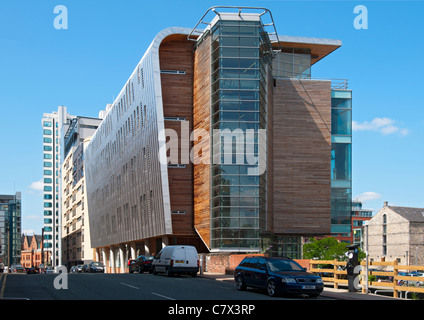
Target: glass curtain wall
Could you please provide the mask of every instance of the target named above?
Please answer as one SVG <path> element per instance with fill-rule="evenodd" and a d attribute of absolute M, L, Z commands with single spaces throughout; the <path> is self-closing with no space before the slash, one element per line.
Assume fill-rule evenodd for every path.
<path fill-rule="evenodd" d="M 0 203 L 0 263 L 10 266 L 14 264 L 19 264 L 21 257 L 21 239 L 22 235 L 21 224 L 21 193 L 18 192 L 14 195 L 10 195 L 1 196 Z"/>
<path fill-rule="evenodd" d="M 291 48 L 282 48 L 281 52 L 276 55 L 272 62 L 273 67 L 272 70 L 274 78 L 288 78 L 311 79 L 311 49 Z"/>
<path fill-rule="evenodd" d="M 352 92 L 349 90 L 332 90 L 332 116 L 331 121 L 332 125 L 331 166 L 331 233 L 351 233 L 352 183 Z"/>
<path fill-rule="evenodd" d="M 266 183 L 264 174 L 259 175 L 258 164 L 252 164 L 252 157 L 264 156 L 267 147 L 259 143 L 259 129 L 266 129 L 266 71 L 271 59 L 271 46 L 267 33 L 264 32 L 261 21 L 239 21 L 219 20 L 211 29 L 212 53 L 212 118 L 211 122 L 213 131 L 212 156 L 212 189 L 211 214 L 211 244 L 213 250 L 259 250 L 261 246 L 261 237 L 266 227 Z"/>

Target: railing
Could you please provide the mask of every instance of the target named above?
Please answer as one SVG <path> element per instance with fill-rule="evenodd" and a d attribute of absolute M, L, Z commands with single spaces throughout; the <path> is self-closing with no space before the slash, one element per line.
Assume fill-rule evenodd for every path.
<path fill-rule="evenodd" d="M 330 260 L 310 260 L 310 266 L 309 271 L 314 273 L 318 273 L 322 278 L 324 282 L 332 282 L 336 290 L 339 284 L 348 284 L 348 279 L 342 279 L 339 275 L 347 275 L 347 271 L 338 267 L 341 266 L 346 266 L 346 261 Z M 317 265 L 333 265 L 333 268 L 313 268 Z M 330 278 L 330 273 L 332 275 Z"/>
<path fill-rule="evenodd" d="M 367 287 L 365 281 L 367 274 L 366 265 L 365 261 L 362 261 L 359 285 L 362 287 L 362 293 L 365 293 L 368 287 L 372 287 L 376 289 L 384 288 L 393 290 L 393 297 L 399 297 L 399 292 L 405 292 L 405 297 L 408 292 L 424 293 L 424 277 L 413 276 L 409 275 L 402 275 L 403 271 L 420 271 L 424 270 L 424 266 L 403 265 L 399 265 L 397 261 L 387 262 L 369 262 L 368 273 L 368 285 Z M 343 268 L 347 265 L 345 261 L 329 260 L 310 260 L 310 272 L 316 273 L 322 276 L 323 281 L 333 283 L 334 288 L 338 289 L 339 284 L 348 284 L 348 280 L 343 275 L 347 275 L 347 271 Z M 387 268 L 391 270 L 371 270 L 369 269 L 374 266 L 381 268 Z M 316 268 L 317 265 L 332 265 L 332 268 Z M 372 277 L 369 276 L 375 276 L 376 280 L 380 277 L 379 281 L 371 281 Z"/>
<path fill-rule="evenodd" d="M 331 81 L 331 89 L 336 90 L 347 90 L 349 86 L 349 84 L 348 79 L 344 79 L 326 78 L 315 78 L 307 77 L 303 78 L 299 77 L 284 77 L 274 76 L 274 79 L 289 79 L 304 80 L 308 80 L 327 81 Z"/>
<path fill-rule="evenodd" d="M 348 84 L 348 79 L 344 79 L 328 78 L 312 78 L 309 80 L 324 80 L 331 81 L 331 89 L 335 90 L 340 89 L 338 90 L 343 90 L 348 89 L 349 83 Z"/>
<path fill-rule="evenodd" d="M 269 9 L 261 7 L 255 7 L 233 6 L 214 6 L 209 8 L 201 18 L 195 26 L 192 31 L 187 37 L 188 40 L 192 40 L 196 41 L 197 36 L 193 40 L 193 33 L 197 32 L 197 28 L 200 24 L 204 24 L 209 26 L 212 23 L 203 21 L 206 16 L 211 12 L 215 13 L 218 17 L 220 14 L 219 10 L 224 9 L 224 10 L 229 9 L 234 11 L 240 15 L 243 10 L 247 10 L 262 11 L 261 13 L 257 13 L 259 17 L 260 17 L 268 13 L 270 19 L 270 23 L 263 24 L 263 27 L 273 27 L 274 32 L 268 34 L 272 36 L 276 37 L 275 43 L 280 43 L 277 31 L 275 26 L 273 17 Z"/>

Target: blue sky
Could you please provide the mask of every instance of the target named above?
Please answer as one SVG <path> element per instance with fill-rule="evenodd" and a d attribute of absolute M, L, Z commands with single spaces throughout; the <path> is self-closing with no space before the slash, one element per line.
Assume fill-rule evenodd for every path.
<path fill-rule="evenodd" d="M 424 42 L 423 31 L 424 1 L 221 1 L 132 1 L 50 1 L 10 0 L 0 2 L 0 67 L 1 121 L 0 194 L 11 194 L 15 191 L 21 191 L 23 197 L 22 228 L 25 233 L 41 233 L 43 208 L 39 182 L 42 178 L 42 136 L 41 119 L 43 114 L 57 110 L 57 105 L 65 105 L 72 115 L 97 117 L 99 111 L 117 95 L 157 33 L 163 29 L 172 26 L 193 27 L 209 7 L 216 5 L 234 5 L 266 7 L 271 10 L 279 34 L 285 35 L 337 39 L 342 40 L 343 46 L 312 67 L 312 78 L 341 78 L 349 80 L 349 88 L 353 90 L 353 197 L 363 199 L 365 207 L 379 210 L 384 201 L 401 206 L 424 207 L 424 171 L 422 167 L 424 156 L 424 108 L 422 83 Z M 68 30 L 55 30 L 53 23 L 56 16 L 53 11 L 56 5 L 65 5 L 68 10 Z M 353 9 L 358 5 L 365 5 L 368 12 L 368 29 L 355 29 L 353 23 L 356 16 Z"/>

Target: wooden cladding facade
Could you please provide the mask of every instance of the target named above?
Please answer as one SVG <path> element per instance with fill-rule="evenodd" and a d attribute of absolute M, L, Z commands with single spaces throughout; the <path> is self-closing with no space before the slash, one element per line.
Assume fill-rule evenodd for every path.
<path fill-rule="evenodd" d="M 194 143 L 194 174 L 194 224 L 197 231 L 208 248 L 210 248 L 210 210 L 211 186 L 210 149 L 210 140 L 209 135 L 205 137 L 198 137 Z M 193 104 L 193 129 L 203 131 L 210 133 L 211 105 L 211 53 L 210 36 L 208 35 L 199 45 L 196 50 L 194 55 Z M 202 160 L 209 160 L 206 162 Z"/>
<path fill-rule="evenodd" d="M 329 81 L 300 80 L 290 79 L 273 79 L 269 70 L 267 82 L 267 198 L 266 229 L 276 235 L 321 235 L 330 233 L 331 205 L 331 89 Z M 182 121 L 165 120 L 165 127 L 175 130 L 179 137 L 202 130 L 208 134 L 194 137 L 194 141 L 184 145 L 180 143 L 178 147 L 179 162 L 186 165 L 185 169 L 168 168 L 171 207 L 172 211 L 185 211 L 186 214 L 172 214 L 173 235 L 190 236 L 199 235 L 205 245 L 210 248 L 211 227 L 210 222 L 211 178 L 210 155 L 211 85 L 211 54 L 210 37 L 206 36 L 194 51 L 194 42 L 186 40 L 183 35 L 175 35 L 164 39 L 160 47 L 160 60 L 161 70 L 184 70 L 185 74 L 161 74 L 164 117 L 184 117 L 186 121 L 182 128 Z M 187 158 L 191 149 L 194 157 Z"/>
<path fill-rule="evenodd" d="M 172 164 L 185 164 L 185 168 L 168 168 L 169 187 L 172 216 L 172 222 L 173 236 L 197 236 L 194 231 L 193 202 L 193 165 L 188 156 L 192 145 L 188 138 L 192 130 L 193 116 L 193 112 L 192 108 L 193 102 L 193 52 L 194 42 L 186 39 L 186 35 L 176 35 L 174 34 L 164 39 L 161 44 L 159 49 L 160 65 L 161 70 L 174 71 L 184 71 L 185 73 L 162 73 L 161 77 L 163 109 L 165 119 L 165 129 L 173 129 L 178 136 L 178 162 Z M 185 121 L 166 120 L 168 118 L 185 118 Z"/>
<path fill-rule="evenodd" d="M 273 98 L 274 103 L 273 110 L 273 178 L 274 195 L 273 233 L 278 234 L 309 235 L 330 234 L 331 204 L 331 90 L 330 81 L 299 80 L 293 79 L 276 79 Z"/>

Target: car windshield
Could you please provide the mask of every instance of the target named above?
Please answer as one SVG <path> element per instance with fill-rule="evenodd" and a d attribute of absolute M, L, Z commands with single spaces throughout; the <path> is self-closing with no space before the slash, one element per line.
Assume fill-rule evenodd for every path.
<path fill-rule="evenodd" d="M 287 271 L 303 271 L 303 269 L 300 265 L 293 261 L 289 260 L 281 260 L 278 259 L 274 260 L 267 260 L 270 271 L 276 272 Z"/>

